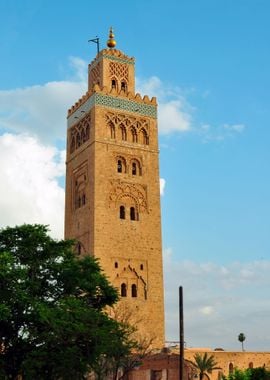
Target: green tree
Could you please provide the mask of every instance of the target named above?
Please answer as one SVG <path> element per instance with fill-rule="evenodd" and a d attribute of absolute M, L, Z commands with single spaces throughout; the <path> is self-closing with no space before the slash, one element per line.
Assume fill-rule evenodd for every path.
<path fill-rule="evenodd" d="M 194 366 L 198 369 L 199 373 L 199 379 L 202 380 L 204 375 L 204 374 L 209 373 L 211 374 L 213 370 L 218 369 L 220 369 L 220 367 L 217 367 L 217 363 L 215 362 L 214 357 L 213 355 L 209 356 L 205 352 L 203 356 L 202 356 L 198 353 L 197 352 L 194 356 L 194 362 L 192 362 Z"/>
<path fill-rule="evenodd" d="M 102 355 L 106 356 L 111 350 L 111 344 L 114 340 L 116 335 L 121 333 L 120 325 L 105 313 L 104 308 L 113 305 L 117 300 L 117 292 L 108 282 L 106 278 L 102 273 L 96 260 L 88 256 L 79 260 L 73 255 L 73 241 L 56 241 L 48 236 L 48 228 L 41 225 L 25 225 L 13 228 L 0 229 L 0 379 L 15 379 L 20 374 L 26 380 L 38 379 L 42 380 L 69 379 L 83 379 L 92 366 Z"/>
<path fill-rule="evenodd" d="M 244 342 L 246 339 L 245 335 L 243 334 L 245 333 L 240 333 L 238 336 L 238 341 L 241 342 L 242 346 L 242 351 L 244 351 Z"/>
<path fill-rule="evenodd" d="M 257 368 L 250 368 L 243 370 L 237 369 L 237 368 L 230 374 L 227 377 L 223 376 L 223 380 L 270 380 L 270 371 L 266 370 L 264 367 L 259 367 Z"/>

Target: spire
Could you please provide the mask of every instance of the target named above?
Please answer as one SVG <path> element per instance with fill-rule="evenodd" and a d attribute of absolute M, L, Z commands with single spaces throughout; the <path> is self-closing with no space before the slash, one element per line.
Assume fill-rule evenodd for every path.
<path fill-rule="evenodd" d="M 110 48 L 115 48 L 116 44 L 116 42 L 114 38 L 114 35 L 112 27 L 111 26 L 109 34 L 109 38 L 107 42 L 107 46 Z"/>

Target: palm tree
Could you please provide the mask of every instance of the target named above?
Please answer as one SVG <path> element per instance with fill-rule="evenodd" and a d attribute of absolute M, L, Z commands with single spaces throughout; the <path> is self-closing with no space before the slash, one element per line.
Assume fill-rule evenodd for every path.
<path fill-rule="evenodd" d="M 202 356 L 198 353 L 197 352 L 194 356 L 194 358 L 195 362 L 193 362 L 194 366 L 199 370 L 199 379 L 202 380 L 204 375 L 204 374 L 209 373 L 211 374 L 212 370 L 219 369 L 221 368 L 216 365 L 219 364 L 215 362 L 214 355 L 212 355 L 208 357 L 207 353 L 203 353 L 205 354 Z"/>
<path fill-rule="evenodd" d="M 238 336 L 239 343 L 240 341 L 242 345 L 242 351 L 244 351 L 244 347 L 243 342 L 244 342 L 246 338 L 244 334 L 245 333 L 240 333 Z"/>

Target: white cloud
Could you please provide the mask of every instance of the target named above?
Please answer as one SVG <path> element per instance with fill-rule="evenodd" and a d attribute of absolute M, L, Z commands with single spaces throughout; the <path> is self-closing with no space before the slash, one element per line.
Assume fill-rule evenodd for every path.
<path fill-rule="evenodd" d="M 203 137 L 203 142 L 218 141 L 223 141 L 228 138 L 232 138 L 238 134 L 239 134 L 243 133 L 246 127 L 244 124 L 224 124 L 216 126 L 212 126 L 208 124 L 202 124 L 199 130 Z"/>
<path fill-rule="evenodd" d="M 66 136 L 66 120 L 67 110 L 85 93 L 87 81 L 83 73 L 85 69 L 85 62 L 77 58 L 71 57 L 70 64 L 75 72 L 73 76 L 73 80 L 54 82 L 50 82 L 45 84 L 5 91 L 5 90 L 0 91 L 0 125 L 0 129 L 7 131 L 18 133 L 27 133 L 38 137 L 44 141 L 49 142 L 53 142 L 57 139 L 65 140 Z"/>
<path fill-rule="evenodd" d="M 65 156 L 65 151 L 58 151 L 55 147 L 42 145 L 37 139 L 26 135 L 17 135 L 6 133 L 0 137 L 0 170 L 1 176 L 0 199 L 0 227 L 19 225 L 25 223 L 37 223 L 48 224 L 54 237 L 63 238 L 64 196 L 64 192 L 63 188 L 59 186 L 58 181 L 64 174 L 65 168 L 64 160 Z"/>
<path fill-rule="evenodd" d="M 182 95 L 180 90 L 165 84 L 157 77 L 152 77 L 146 80 L 137 79 L 138 90 L 142 95 L 146 94 L 151 97 L 156 95 L 158 102 L 158 124 L 160 134 L 168 134 L 178 132 L 186 132 L 191 130 L 192 114 L 192 109 L 185 99 Z"/>
<path fill-rule="evenodd" d="M 164 178 L 160 178 L 160 195 L 163 196 L 164 194 L 166 182 Z"/>
<path fill-rule="evenodd" d="M 203 307 L 199 309 L 199 312 L 204 315 L 212 315 L 214 313 L 214 309 L 213 306 L 203 306 Z"/>
<path fill-rule="evenodd" d="M 180 261 L 175 258 L 171 249 L 166 249 L 164 253 L 164 263 L 166 318 L 166 335 L 168 340 L 178 340 L 178 287 L 182 284 L 184 296 L 185 339 L 188 347 L 222 347 L 226 349 L 239 349 L 238 335 L 242 330 L 247 337 L 246 344 L 246 350 L 268 350 L 270 343 L 270 334 L 265 332 L 265 326 L 267 326 L 270 312 L 270 302 L 269 295 L 270 279 L 269 275 L 270 261 L 259 261 L 243 263 L 234 262 L 227 265 L 220 265 L 213 263 L 199 263 L 191 261 Z"/>

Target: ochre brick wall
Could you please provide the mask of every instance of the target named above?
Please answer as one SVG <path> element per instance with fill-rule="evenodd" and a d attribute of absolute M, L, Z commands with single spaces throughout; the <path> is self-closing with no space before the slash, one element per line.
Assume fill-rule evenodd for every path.
<path fill-rule="evenodd" d="M 202 355 L 206 352 L 208 356 L 213 355 L 218 365 L 221 369 L 213 371 L 209 376 L 211 380 L 219 380 L 219 373 L 223 373 L 225 375 L 229 375 L 229 367 L 233 368 L 246 369 L 253 365 L 253 368 L 265 366 L 265 367 L 270 369 L 270 352 L 245 352 L 229 351 L 217 351 L 207 350 L 189 349 L 185 349 L 185 359 L 189 360 L 194 361 L 194 356 L 196 352 Z"/>

